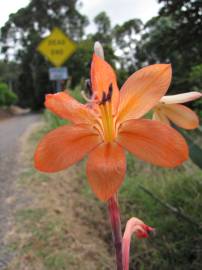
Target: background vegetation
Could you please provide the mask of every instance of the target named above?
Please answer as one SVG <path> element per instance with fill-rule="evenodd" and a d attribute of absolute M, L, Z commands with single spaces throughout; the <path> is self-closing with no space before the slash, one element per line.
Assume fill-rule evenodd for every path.
<path fill-rule="evenodd" d="M 48 92 L 55 92 L 55 85 L 48 80 L 48 67 L 51 65 L 40 54 L 36 52 L 36 48 L 42 38 L 50 32 L 54 26 L 58 26 L 74 40 L 78 45 L 78 50 L 64 65 L 68 67 L 69 72 L 71 79 L 69 83 L 71 88 L 73 88 L 89 77 L 89 69 L 94 41 L 99 40 L 104 46 L 106 58 L 117 70 L 119 82 L 120 86 L 127 76 L 142 66 L 158 62 L 167 62 L 172 63 L 173 69 L 173 81 L 170 91 L 175 93 L 194 90 L 200 90 L 202 87 L 202 45 L 201 41 L 202 37 L 202 5 L 201 0 L 184 0 L 180 1 L 176 0 L 171 1 L 163 0 L 158 1 L 161 5 L 158 16 L 154 17 L 144 25 L 140 19 L 135 18 L 125 22 L 121 25 L 116 25 L 112 27 L 110 17 L 103 11 L 94 18 L 96 28 L 96 32 L 92 34 L 86 34 L 85 29 L 89 22 L 87 16 L 79 13 L 80 1 L 76 0 L 67 1 L 63 0 L 52 0 L 42 1 L 32 0 L 28 6 L 19 10 L 17 13 L 10 15 L 9 19 L 1 30 L 2 51 L 5 56 L 5 61 L 0 63 L 0 80 L 6 82 L 11 81 L 14 91 L 19 95 L 19 104 L 37 110 L 43 107 L 44 95 Z M 196 107 L 201 111 L 201 105 L 199 102 Z"/>
<path fill-rule="evenodd" d="M 0 83 L 0 106 L 9 106 L 13 104 L 17 101 L 17 95 L 9 89 L 8 85 L 5 83 Z"/>
<path fill-rule="evenodd" d="M 201 227 L 202 214 L 201 210 L 202 206 L 202 171 L 190 160 L 178 169 L 163 169 L 144 163 L 128 153 L 127 160 L 127 174 L 124 183 L 119 192 L 119 198 L 122 216 L 122 221 L 123 231 L 127 220 L 132 216 L 137 216 L 156 229 L 156 234 L 148 239 L 138 240 L 133 237 L 131 251 L 131 259 L 130 270 L 143 270 L 141 269 L 156 270 L 158 269 L 167 270 L 173 269 L 178 270 L 200 270 L 202 263 L 202 225 Z M 87 183 L 85 169 L 85 161 L 78 165 L 77 170 L 77 179 L 73 185 L 75 190 L 82 201 L 81 208 L 77 217 L 82 219 L 83 224 L 88 224 L 89 228 L 95 227 L 100 238 L 104 240 L 108 247 L 108 257 L 113 259 L 112 248 L 111 234 L 107 217 L 106 205 L 102 203 L 95 197 Z M 37 244 L 40 239 L 34 237 L 27 243 L 25 243 L 25 247 L 29 244 L 29 248 L 40 261 L 45 264 L 48 257 L 51 257 L 57 250 L 58 256 L 63 255 L 64 247 L 60 239 L 62 239 L 63 232 L 55 236 L 60 246 L 53 246 L 44 257 L 41 257 L 39 248 L 43 251 L 44 247 Z M 56 190 L 55 186 L 58 182 L 61 176 L 57 177 L 56 181 L 51 180 L 53 177 L 37 173 L 32 170 L 30 174 L 32 181 L 23 181 L 33 189 L 37 189 L 37 194 L 41 194 L 45 197 L 43 189 L 44 182 L 49 183 L 48 198 L 51 194 L 50 189 Z M 33 134 L 35 145 L 40 138 L 48 130 L 55 128 L 66 123 L 48 111 L 45 111 L 46 129 L 43 128 L 40 133 Z M 47 235 L 46 228 L 41 225 L 41 221 L 37 221 L 37 226 L 40 235 Z M 66 196 L 59 199 L 60 204 L 65 204 L 67 199 Z M 64 186 L 57 185 L 59 195 L 63 191 Z M 33 223 L 32 216 L 24 220 L 25 222 Z M 55 222 L 58 218 L 57 214 L 56 217 L 52 216 L 51 222 Z M 110 269 L 110 263 L 103 266 L 103 269 Z M 63 268 L 68 270 L 69 261 L 68 260 Z M 29 252 L 24 249 L 24 256 L 28 256 Z M 201 143 L 201 137 L 197 137 L 199 145 Z M 62 180 L 67 179 L 64 171 Z M 44 204 L 39 203 L 39 208 Z M 30 233 L 31 226 L 28 230 Z M 23 219 L 21 219 L 21 227 Z"/>

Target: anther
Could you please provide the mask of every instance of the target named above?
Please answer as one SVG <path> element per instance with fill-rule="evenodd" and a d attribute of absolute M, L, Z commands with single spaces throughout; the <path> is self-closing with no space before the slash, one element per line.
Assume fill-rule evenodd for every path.
<path fill-rule="evenodd" d="M 100 101 L 99 105 L 104 105 L 107 101 L 107 97 L 105 92 L 103 90 L 101 102 Z"/>
<path fill-rule="evenodd" d="M 108 94 L 107 94 L 103 91 L 102 95 L 102 99 L 100 103 L 98 104 L 100 105 L 104 105 L 107 101 L 110 102 L 112 97 L 113 89 L 113 88 L 112 84 L 110 84 L 108 92 Z"/>
<path fill-rule="evenodd" d="M 109 89 L 107 96 L 107 101 L 111 101 L 113 90 L 113 86 L 114 85 L 110 84 Z"/>

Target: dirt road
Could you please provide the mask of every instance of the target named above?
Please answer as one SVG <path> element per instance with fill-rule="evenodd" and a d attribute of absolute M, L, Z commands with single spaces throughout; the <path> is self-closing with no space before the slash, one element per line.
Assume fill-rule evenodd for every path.
<path fill-rule="evenodd" d="M 0 269 L 4 269 L 4 268 L 12 257 L 12 253 L 5 244 L 5 240 L 4 236 L 8 233 L 10 224 L 12 219 L 13 206 L 12 200 L 12 196 L 14 189 L 14 184 L 17 178 L 18 170 L 20 164 L 18 164 L 18 154 L 20 150 L 20 137 L 31 124 L 39 120 L 39 115 L 27 115 L 25 116 L 14 117 L 6 120 L 0 121 Z"/>

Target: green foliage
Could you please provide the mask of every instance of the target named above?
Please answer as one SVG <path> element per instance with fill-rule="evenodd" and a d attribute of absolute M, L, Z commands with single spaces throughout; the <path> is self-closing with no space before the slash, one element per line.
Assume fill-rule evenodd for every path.
<path fill-rule="evenodd" d="M 202 214 L 201 210 L 202 204 L 202 188 L 201 181 L 202 173 L 190 163 L 176 170 L 170 170 L 162 169 L 147 165 L 136 160 L 130 155 L 128 155 L 128 166 L 127 177 L 121 190 L 120 195 L 120 199 L 121 211 L 123 215 L 123 224 L 125 224 L 126 220 L 132 216 L 140 217 L 147 224 L 156 228 L 156 236 L 146 240 L 138 240 L 132 241 L 131 258 L 131 262 L 130 269 L 160 269 L 164 270 L 173 269 L 198 270 L 202 262 L 201 243 L 202 243 L 201 230 L 201 226 Z M 142 186 L 149 190 L 154 197 L 145 192 Z M 178 212 L 173 211 L 174 208 Z"/>
<path fill-rule="evenodd" d="M 85 99 L 84 98 L 81 93 L 83 89 L 82 89 L 81 85 L 84 85 L 84 83 L 82 83 L 78 85 L 74 88 L 74 90 L 70 92 L 70 95 L 73 97 L 78 101 L 82 103 L 86 103 Z"/>
<path fill-rule="evenodd" d="M 19 74 L 19 69 L 20 65 L 19 64 L 12 61 L 8 62 L 0 61 L 0 81 L 5 82 L 9 82 L 13 84 L 13 86 Z"/>
<path fill-rule="evenodd" d="M 45 110 L 44 115 L 46 122 L 48 122 L 48 124 L 50 128 L 50 129 L 54 129 L 62 125 L 63 125 L 67 124 L 67 120 L 66 120 L 59 118 L 59 117 L 48 110 Z"/>
<path fill-rule="evenodd" d="M 2 36 L 3 53 L 5 53 L 5 58 L 9 60 L 9 48 L 12 42 L 16 43 L 15 57 L 16 63 L 0 64 L 0 74 L 3 66 L 3 81 L 12 81 L 14 86 L 14 91 L 19 95 L 19 104 L 22 106 L 29 106 L 36 110 L 43 107 L 45 94 L 55 92 L 55 85 L 48 78 L 48 69 L 50 65 L 43 57 L 36 52 L 36 48 L 43 37 L 56 26 L 60 28 L 79 44 L 76 53 L 63 65 L 68 67 L 70 78 L 71 87 L 73 88 L 89 77 L 90 64 L 93 51 L 93 45 L 95 41 L 99 40 L 103 45 L 105 53 L 105 59 L 114 67 L 118 67 L 118 81 L 120 85 L 124 82 L 126 78 L 140 67 L 158 62 L 171 62 L 173 69 L 173 78 L 170 91 L 178 93 L 190 90 L 198 90 L 202 89 L 201 73 L 202 53 L 201 36 L 202 38 L 202 23 L 200 11 L 200 0 L 187 1 L 175 1 L 159 0 L 161 7 L 159 15 L 149 20 L 144 26 L 140 19 L 134 18 L 127 21 L 120 25 L 112 26 L 110 18 L 104 11 L 95 16 L 94 21 L 96 28 L 96 33 L 85 35 L 85 28 L 88 23 L 87 17 L 79 13 L 79 0 L 63 1 L 54 0 L 42 1 L 32 0 L 28 6 L 15 13 L 10 15 L 9 19 L 1 30 Z M 201 105 L 196 103 L 198 111 Z"/>
<path fill-rule="evenodd" d="M 189 79 L 190 83 L 192 83 L 194 86 L 193 90 L 199 91 L 201 90 L 202 82 L 202 64 L 198 64 L 200 65 L 193 66 L 191 69 L 191 71 L 189 75 Z"/>
<path fill-rule="evenodd" d="M 76 41 L 80 41 L 84 34 L 84 29 L 88 22 L 87 18 L 79 13 L 78 8 L 78 0 L 65 1 L 51 0 L 44 1 L 32 0 L 27 7 L 21 9 L 14 14 L 11 14 L 7 22 L 1 30 L 2 36 L 3 51 L 5 54 L 7 59 L 9 59 L 9 48 L 12 40 L 16 45 L 15 56 L 19 63 L 18 76 L 16 80 L 15 89 L 19 97 L 19 104 L 22 106 L 28 106 L 36 110 L 43 107 L 45 93 L 54 92 L 55 88 L 54 84 L 50 83 L 48 77 L 48 69 L 50 65 L 43 57 L 36 52 L 37 47 L 42 38 L 56 26 L 60 28 Z M 74 69 L 78 71 L 78 66 Z"/>
<path fill-rule="evenodd" d="M 62 270 L 66 270 L 67 265 L 73 264 L 73 266 L 76 262 L 76 261 L 70 253 L 67 254 L 64 250 L 63 254 L 62 252 L 58 252 L 58 254 L 54 254 L 46 257 L 44 261 L 45 267 L 47 267 L 47 269 L 53 270 L 58 269 Z"/>
<path fill-rule="evenodd" d="M 202 59 L 202 45 L 201 41 L 202 35 L 202 22 L 200 13 L 201 1 L 199 0 L 188 1 L 188 0 L 183 1 L 173 0 L 175 1 L 159 0 L 163 7 L 160 9 L 159 16 L 153 18 L 145 24 L 145 29 L 138 44 L 136 52 L 136 58 L 139 66 L 160 62 L 171 62 L 173 69 L 173 78 L 171 88 L 171 92 L 179 93 L 189 89 L 189 91 L 202 88 L 202 84 L 201 80 L 198 76 Z"/>
<path fill-rule="evenodd" d="M 95 41 L 99 41 L 105 46 L 110 46 L 112 42 L 112 35 L 111 23 L 110 19 L 106 13 L 107 12 L 101 12 L 94 18 L 94 22 L 96 26 L 97 30 L 95 34 L 93 36 L 93 40 Z"/>
<path fill-rule="evenodd" d="M 81 83 L 81 81 L 86 79 L 89 78 L 89 72 L 90 66 L 93 50 L 93 44 L 94 44 L 92 39 L 83 39 L 78 45 L 77 52 L 72 56 L 70 60 L 68 60 L 66 64 L 68 68 L 70 76 L 71 76 L 71 87 L 74 87 Z"/>
<path fill-rule="evenodd" d="M 159 14 L 162 16 L 172 16 L 172 19 L 177 23 L 177 27 L 179 31 L 176 33 L 178 37 L 179 42 L 184 41 L 183 47 L 189 46 L 196 47 L 201 50 L 201 39 L 202 31 L 201 24 L 202 26 L 201 7 L 201 0 L 191 0 L 193 1 L 187 0 L 180 1 L 176 0 L 158 0 L 158 2 L 162 4 L 162 8 L 160 9 Z"/>
<path fill-rule="evenodd" d="M 199 117 L 199 119 L 202 119 L 202 99 L 195 101 L 193 105 L 194 108 L 196 108 L 197 113 Z"/>
<path fill-rule="evenodd" d="M 113 30 L 113 33 L 117 48 L 121 51 L 120 62 L 122 71 L 123 69 L 128 71 L 126 72 L 132 73 L 135 71 L 136 65 L 137 60 L 135 58 L 136 46 L 138 41 L 137 38 L 138 35 L 141 31 L 143 27 L 143 22 L 139 19 L 132 19 L 125 22 L 121 25 L 116 25 Z"/>
<path fill-rule="evenodd" d="M 0 106 L 9 106 L 15 103 L 16 103 L 17 99 L 17 97 L 15 93 L 10 90 L 9 89 L 7 85 L 8 84 L 2 83 L 0 83 Z"/>
<path fill-rule="evenodd" d="M 193 137 L 188 134 L 187 132 L 181 131 L 187 142 L 189 146 L 190 153 L 189 153 L 192 160 L 198 167 L 202 169 L 202 148 L 195 142 Z M 202 133 L 199 131 L 198 132 L 201 139 L 201 137 Z"/>

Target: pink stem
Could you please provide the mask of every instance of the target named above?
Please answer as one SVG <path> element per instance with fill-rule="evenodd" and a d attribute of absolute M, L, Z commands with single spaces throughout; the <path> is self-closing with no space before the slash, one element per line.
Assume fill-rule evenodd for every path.
<path fill-rule="evenodd" d="M 116 253 L 116 260 L 117 270 L 123 270 L 122 257 L 122 235 L 121 228 L 120 213 L 118 205 L 118 200 L 117 195 L 115 195 L 109 199 L 108 202 L 108 207 L 110 219 L 112 230 L 113 241 Z"/>
<path fill-rule="evenodd" d="M 123 270 L 128 270 L 129 268 L 129 259 L 130 255 L 129 257 L 130 251 L 130 244 L 131 240 L 129 236 L 129 238 L 125 238 L 124 236 L 123 241 L 123 250 L 122 250 L 124 255 L 123 258 Z"/>
<path fill-rule="evenodd" d="M 154 228 L 151 227 L 147 225 L 141 220 L 137 218 L 133 217 L 127 221 L 127 222 L 125 230 L 122 241 L 123 266 L 123 270 L 128 270 L 129 268 L 130 249 L 130 246 L 132 234 L 135 234 L 137 238 L 141 239 L 142 238 L 146 238 L 148 237 L 150 232 L 154 232 Z"/>

